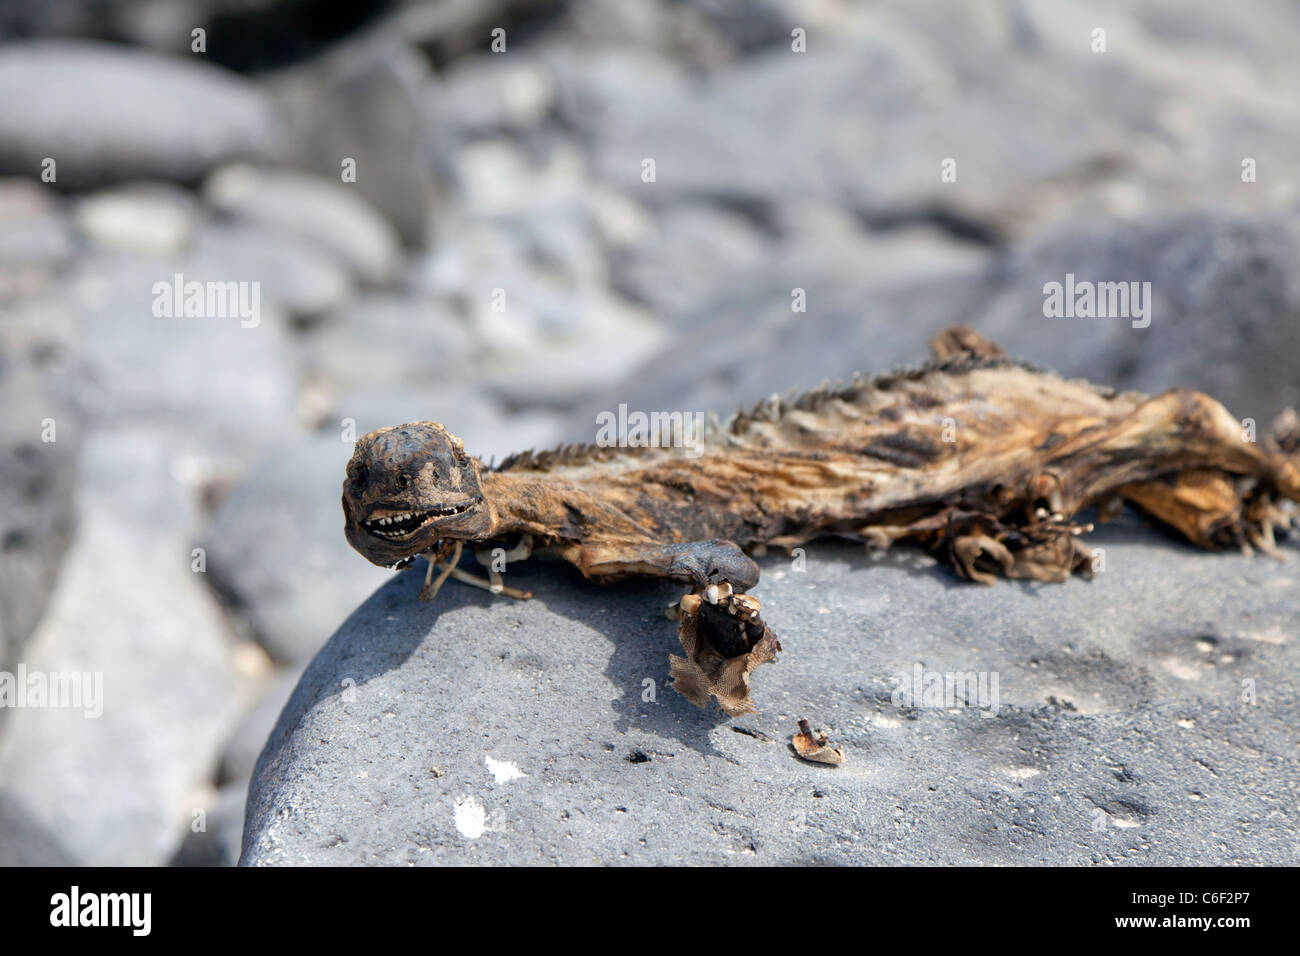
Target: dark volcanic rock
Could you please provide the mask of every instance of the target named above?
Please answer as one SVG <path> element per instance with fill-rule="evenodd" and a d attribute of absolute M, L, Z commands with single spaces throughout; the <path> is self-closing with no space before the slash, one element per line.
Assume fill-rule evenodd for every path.
<path fill-rule="evenodd" d="M 1193 387 L 1214 396 L 1236 414 L 1255 416 L 1263 426 L 1281 409 L 1300 404 L 1300 286 L 1294 265 L 1300 254 L 1300 239 L 1292 226 L 1278 219 L 1255 219 L 1209 214 L 1185 214 L 1132 222 L 1077 223 L 1007 255 L 993 271 L 997 289 L 970 317 L 971 324 L 990 338 L 1013 345 L 1021 355 L 1070 375 L 1088 376 L 1108 384 L 1156 393 L 1172 387 Z M 1144 329 L 1125 318 L 1045 318 L 1043 311 L 1045 282 L 1064 283 L 1069 273 L 1079 282 L 1150 282 L 1150 322 Z"/>
<path fill-rule="evenodd" d="M 432 607 L 416 599 L 423 567 L 382 588 L 349 619 L 307 670 L 260 759 L 249 794 L 243 864 L 580 863 L 1297 863 L 1297 719 L 1300 715 L 1294 623 L 1300 613 L 1300 564 L 1196 552 L 1127 521 L 1094 535 L 1107 563 L 1095 580 L 1056 585 L 1002 583 L 991 589 L 959 583 L 924 557 L 904 551 L 872 559 L 845 545 L 812 544 L 802 573 L 781 557 L 765 558 L 758 593 L 786 648 L 778 663 L 758 669 L 752 680 L 760 713 L 733 721 L 690 705 L 666 686 L 666 657 L 677 641 L 661 610 L 679 591 L 663 584 L 596 587 L 561 565 L 532 563 L 508 576 L 538 596 L 520 604 L 450 585 Z M 999 680 L 999 694 L 969 707 L 911 706 L 892 692 L 919 665 L 929 672 L 982 672 Z M 787 745 L 800 717 L 827 731 L 848 757 L 839 769 L 801 763 Z"/>
<path fill-rule="evenodd" d="M 1202 213 L 1141 220 L 1076 223 L 1009 250 L 986 265 L 935 256 L 931 274 L 908 278 L 883 252 L 885 263 L 824 255 L 778 260 L 732 294 L 716 296 L 680 318 L 679 325 L 694 341 L 727 343 L 727 348 L 667 348 L 641 368 L 630 383 L 604 395 L 589 408 L 613 408 L 625 401 L 630 408 L 733 411 L 738 395 L 746 405 L 770 395 L 898 365 L 916 366 L 928 358 L 928 339 L 945 325 L 967 323 L 1017 356 L 1066 375 L 1155 394 L 1176 386 L 1201 389 L 1222 402 L 1235 414 L 1254 417 L 1262 430 L 1282 408 L 1300 405 L 1300 282 L 1292 266 L 1300 252 L 1296 231 L 1284 222 Z M 1081 282 L 1149 283 L 1150 319 L 1135 317 L 1046 317 L 1044 284 L 1066 282 L 1067 274 Z M 591 410 L 573 417 L 568 433 L 574 440 L 590 440 Z M 790 288 L 807 289 L 808 312 L 791 313 Z M 918 270 L 921 248 L 895 254 Z"/>

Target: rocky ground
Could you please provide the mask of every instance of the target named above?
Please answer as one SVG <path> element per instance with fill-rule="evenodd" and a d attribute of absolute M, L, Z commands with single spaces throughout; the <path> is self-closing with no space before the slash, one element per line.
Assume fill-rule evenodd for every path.
<path fill-rule="evenodd" d="M 672 587 L 591 587 L 564 567 L 536 561 L 517 572 L 539 598 L 521 605 L 449 585 L 433 607 L 415 601 L 416 578 L 373 569 L 345 545 L 337 497 L 352 441 L 372 427 L 428 417 L 444 422 L 482 456 L 591 437 L 599 409 L 730 409 L 774 392 L 920 359 L 934 330 L 964 321 L 1036 362 L 1130 388 L 1201 387 L 1260 424 L 1300 400 L 1300 284 L 1295 276 L 1300 145 L 1294 5 L 1263 1 L 1245 18 L 1211 1 L 1142 3 L 849 4 L 825 0 L 505 0 L 375 4 L 324 27 L 309 3 L 48 3 L 0 11 L 0 15 L 0 670 L 102 672 L 104 713 L 0 707 L 0 863 L 225 864 L 244 862 L 1297 862 L 1296 563 L 1194 553 L 1131 520 L 1101 532 L 1109 569 L 1090 583 L 964 587 L 920 557 L 871 558 L 840 544 L 809 547 L 802 571 L 771 555 L 759 591 L 788 652 L 754 676 L 760 714 L 731 722 L 688 705 L 665 685 Z M 1077 279 L 1151 282 L 1152 321 L 1044 318 L 1043 283 Z M 916 665 L 1000 674 L 1000 713 L 895 704 L 889 677 Z M 259 319 L 157 317 L 154 287 L 174 278 L 261 283 Z M 837 769 L 800 763 L 786 745 L 801 716 L 828 730 L 848 757 Z"/>
<path fill-rule="evenodd" d="M 752 676 L 758 714 L 734 719 L 698 709 L 667 687 L 667 654 L 680 648 L 662 610 L 677 594 L 671 586 L 600 588 L 560 565 L 532 568 L 509 579 L 537 592 L 533 601 L 513 604 L 461 588 L 432 607 L 417 598 L 421 575 L 410 572 L 382 588 L 348 619 L 305 671 L 262 755 L 249 797 L 243 859 L 248 864 L 624 863 L 1297 864 L 1295 810 L 1300 794 L 1294 625 L 1300 617 L 1300 570 L 1263 559 L 1202 555 L 1129 522 L 1095 536 L 1107 566 L 1093 581 L 1060 585 L 1008 584 L 996 593 L 965 584 L 919 555 L 867 559 L 856 547 L 826 544 L 812 550 L 799 570 L 783 557 L 762 561 L 764 615 L 781 636 L 785 653 Z M 997 695 L 946 708 L 894 698 L 919 664 L 925 672 L 998 674 Z M 801 717 L 826 732 L 847 758 L 838 768 L 799 761 L 789 745 Z"/>

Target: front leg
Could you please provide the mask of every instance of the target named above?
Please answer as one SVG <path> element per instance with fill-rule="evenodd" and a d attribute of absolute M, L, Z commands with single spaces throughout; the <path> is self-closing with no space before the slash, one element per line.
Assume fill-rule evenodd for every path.
<path fill-rule="evenodd" d="M 760 575 L 757 565 L 732 541 L 715 540 L 668 544 L 641 540 L 603 542 L 576 547 L 566 555 L 588 578 L 613 580 L 633 576 L 662 577 L 697 588 L 728 582 L 738 591 L 747 591 L 757 584 Z"/>
<path fill-rule="evenodd" d="M 458 540 L 447 540 L 442 543 L 437 550 L 428 554 L 428 569 L 424 585 L 419 594 L 420 599 L 432 602 L 449 576 L 466 583 L 517 599 L 524 600 L 531 598 L 531 592 L 523 591 L 504 585 L 499 572 L 491 571 L 491 580 L 485 580 L 468 573 L 457 567 L 465 542 Z M 509 554 L 527 557 L 531 552 L 532 538 L 526 535 L 524 540 Z M 481 563 L 489 564 L 481 552 L 475 552 Z M 441 573 L 434 579 L 434 570 L 441 565 Z"/>
<path fill-rule="evenodd" d="M 759 567 L 733 542 L 721 540 L 666 544 L 644 541 L 591 543 L 564 554 L 590 578 L 611 580 L 631 576 L 663 577 L 692 587 L 678 605 L 679 637 L 686 657 L 669 656 L 673 688 L 698 706 L 704 706 L 712 696 L 730 716 L 753 711 L 749 690 L 750 673 L 761 664 L 774 659 L 781 646 L 775 634 L 761 618 L 759 601 L 745 592 L 758 583 Z"/>

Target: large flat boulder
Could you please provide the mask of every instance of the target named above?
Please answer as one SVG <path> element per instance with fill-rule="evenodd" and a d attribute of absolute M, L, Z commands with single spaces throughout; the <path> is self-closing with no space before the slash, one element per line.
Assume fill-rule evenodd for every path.
<path fill-rule="evenodd" d="M 522 604 L 449 585 L 432 606 L 416 599 L 424 567 L 395 578 L 355 612 L 309 666 L 262 755 L 249 792 L 242 859 L 244 864 L 710 864 L 717 863 L 1170 864 L 1300 862 L 1295 821 L 1298 716 L 1296 620 L 1300 620 L 1300 563 L 1198 552 L 1128 519 L 1095 534 L 1107 568 L 1093 580 L 1057 585 L 1002 583 L 991 589 L 963 583 L 915 551 L 868 557 L 849 544 L 809 545 L 801 572 L 784 556 L 765 557 L 757 593 L 786 650 L 752 677 L 759 713 L 735 720 L 693 707 L 666 685 L 667 655 L 678 648 L 662 610 L 680 591 L 656 582 L 600 588 L 555 562 L 535 561 L 512 569 L 507 579 L 537 594 Z M 918 666 L 926 673 L 982 672 L 988 681 L 983 706 L 929 706 L 893 694 Z M 800 762 L 788 746 L 800 717 L 825 730 L 848 757 L 840 768 Z"/>

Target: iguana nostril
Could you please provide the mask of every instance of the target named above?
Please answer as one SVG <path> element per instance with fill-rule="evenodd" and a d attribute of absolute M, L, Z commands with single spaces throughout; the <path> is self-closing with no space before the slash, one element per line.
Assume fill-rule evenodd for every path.
<path fill-rule="evenodd" d="M 398 475 L 397 482 L 399 488 L 407 488 L 410 482 L 409 476 L 407 474 L 403 473 Z"/>

